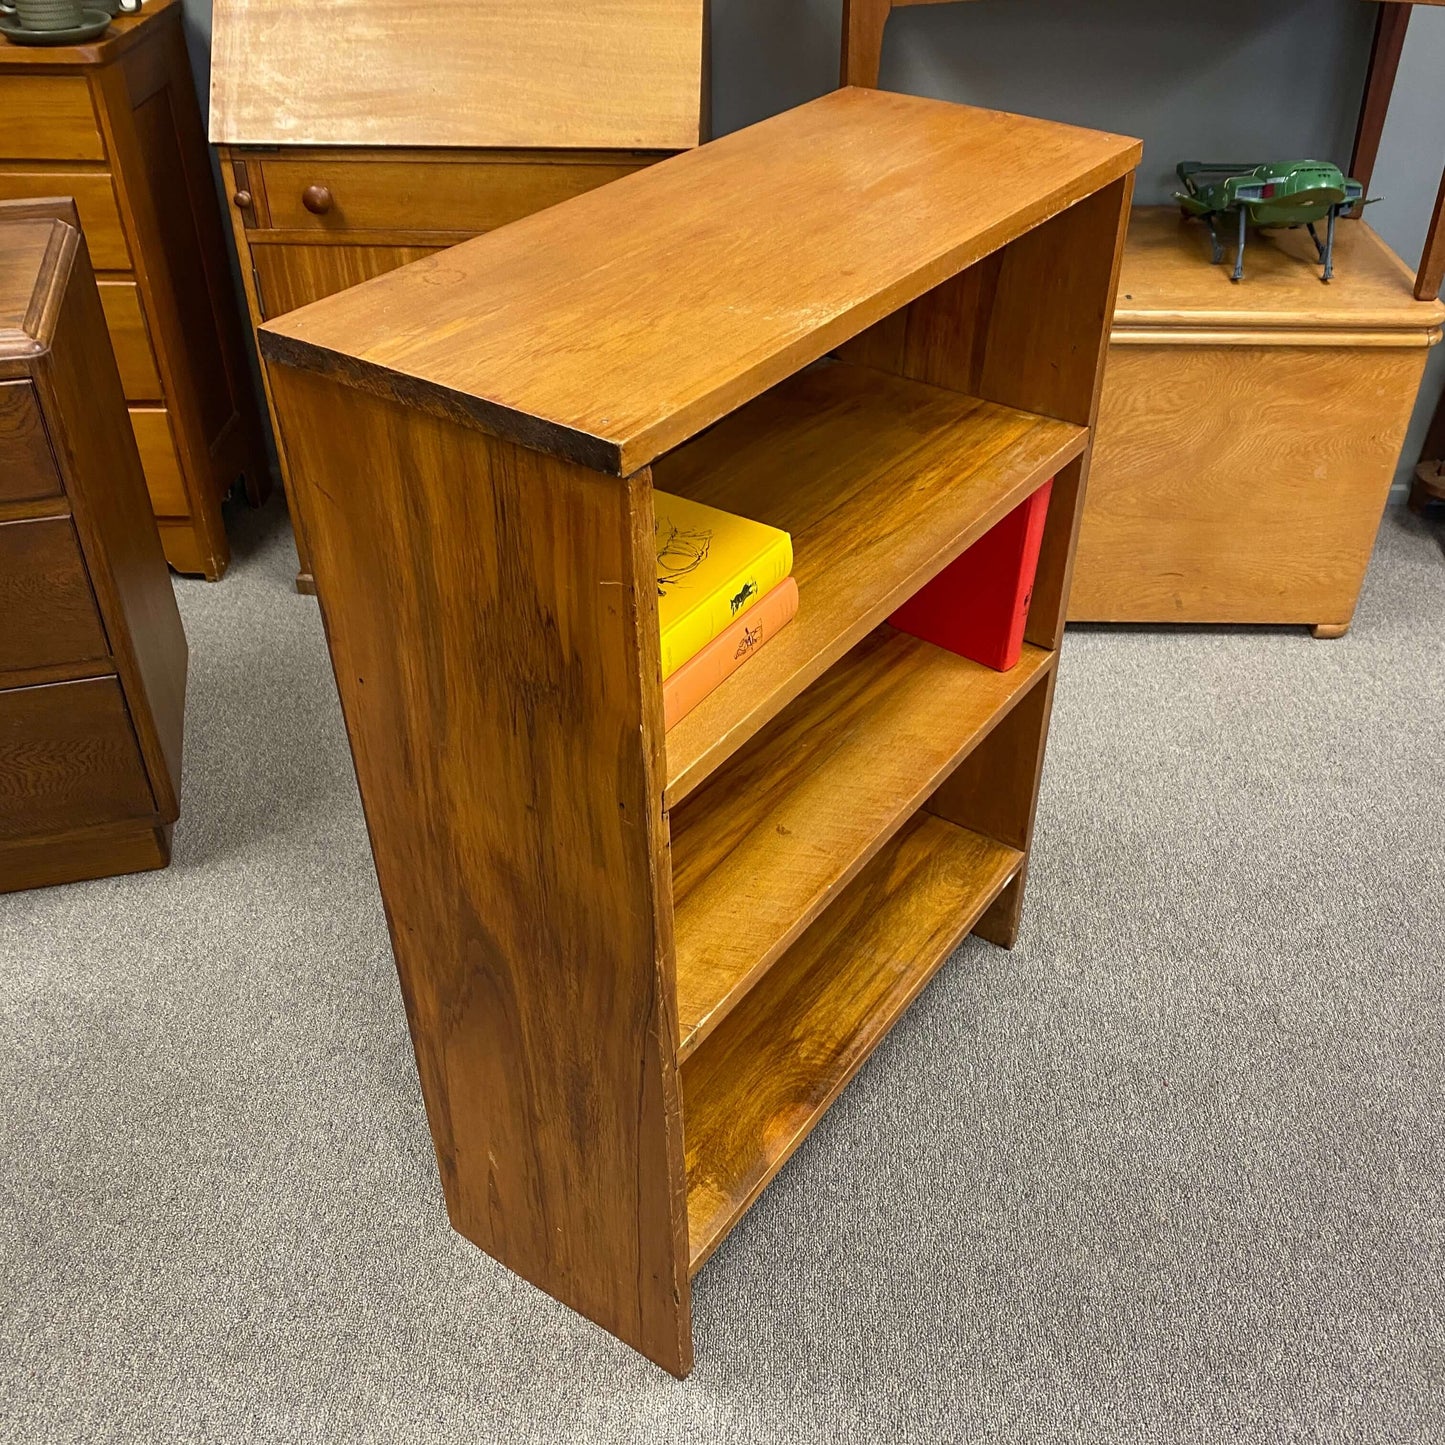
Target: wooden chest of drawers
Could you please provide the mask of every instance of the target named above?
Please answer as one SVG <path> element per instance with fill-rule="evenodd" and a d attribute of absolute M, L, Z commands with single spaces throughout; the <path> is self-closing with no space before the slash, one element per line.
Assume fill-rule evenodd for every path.
<path fill-rule="evenodd" d="M 187 648 L 107 332 L 107 313 L 94 280 L 74 208 L 69 202 L 0 203 L 0 892 L 165 865 L 169 858 L 171 827 L 178 814 Z"/>
<path fill-rule="evenodd" d="M 243 474 L 254 501 L 270 486 L 227 264 L 223 228 L 181 30 L 180 0 L 148 0 L 142 15 L 118 18 L 100 40 L 76 47 L 29 48 L 0 43 L 0 198 L 73 196 L 85 233 L 154 512 L 169 562 L 178 570 L 218 578 L 230 559 L 219 506 L 223 497 Z"/>

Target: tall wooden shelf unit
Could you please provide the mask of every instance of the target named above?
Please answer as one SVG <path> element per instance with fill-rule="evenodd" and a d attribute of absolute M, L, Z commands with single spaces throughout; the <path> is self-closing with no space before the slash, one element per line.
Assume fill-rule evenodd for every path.
<path fill-rule="evenodd" d="M 691 1366 L 690 1280 L 967 931 L 1011 945 L 1019 915 L 1098 385 L 1138 144 L 1120 137 L 883 92 L 844 90 L 292 314 L 260 332 L 279 421 L 294 470 L 450 1216 L 456 1228 L 511 1268 L 680 1375 Z M 653 485 L 727 506 L 792 530 L 801 603 L 797 619 L 682 722 L 664 734 L 654 576 Z M 890 629 L 888 614 L 1048 476 L 1057 476 L 1021 664 L 1001 675 Z"/>

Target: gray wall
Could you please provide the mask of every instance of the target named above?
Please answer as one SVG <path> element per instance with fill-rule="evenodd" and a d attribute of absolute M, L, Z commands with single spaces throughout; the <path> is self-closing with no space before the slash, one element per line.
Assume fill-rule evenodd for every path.
<path fill-rule="evenodd" d="M 1376 6 L 1353 0 L 977 0 L 897 11 L 889 22 L 881 80 L 884 87 L 1033 114 L 1140 136 L 1146 144 L 1135 197 L 1143 203 L 1167 200 L 1178 159 L 1320 158 L 1348 163 Z M 842 0 L 712 0 L 714 129 L 721 134 L 821 94 L 837 83 Z M 1370 221 L 1411 267 L 1417 264 L 1445 150 L 1445 9 L 1417 5 L 1372 190 L 1384 200 L 1370 208 Z M 1399 474 L 1407 477 L 1445 376 L 1444 345 L 1433 356 Z M 204 101 L 211 0 L 185 0 L 192 55 Z"/>

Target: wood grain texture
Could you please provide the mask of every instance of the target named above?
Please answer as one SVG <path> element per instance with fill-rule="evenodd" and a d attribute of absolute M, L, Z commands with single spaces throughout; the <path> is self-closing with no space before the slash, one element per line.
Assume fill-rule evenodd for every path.
<path fill-rule="evenodd" d="M 525 6 L 498 0 L 330 0 L 324 43 L 318 43 L 314 13 L 287 0 L 215 0 L 212 21 L 211 140 L 236 144 L 681 148 L 700 141 L 704 0 L 593 0 L 583 7 L 566 0 L 530 0 Z"/>
<path fill-rule="evenodd" d="M 452 158 L 428 152 L 374 152 L 357 155 L 322 151 L 261 161 L 271 228 L 329 232 L 376 231 L 455 231 L 466 237 L 489 231 L 636 171 L 653 159 L 626 154 L 548 152 L 491 154 L 471 152 Z M 333 202 L 325 214 L 314 214 L 303 204 L 303 192 L 311 185 L 327 187 Z"/>
<path fill-rule="evenodd" d="M 1021 864 L 1019 852 L 921 813 L 912 820 L 807 932 L 684 1068 L 691 1269 L 701 1267 L 890 1028 Z"/>
<path fill-rule="evenodd" d="M 175 445 L 168 413 L 164 407 L 131 407 L 129 413 L 137 450 L 140 457 L 151 507 L 157 518 L 185 518 L 189 516 L 189 498 Z"/>
<path fill-rule="evenodd" d="M 73 197 L 79 212 L 94 266 L 102 270 L 127 271 L 132 263 L 111 175 L 103 170 L 67 170 L 59 166 L 20 168 L 0 159 L 0 202 L 31 197 Z"/>
<path fill-rule="evenodd" d="M 125 822 L 75 830 L 38 839 L 10 840 L 0 838 L 0 893 L 43 887 L 162 868 L 170 862 L 172 827 L 144 822 Z"/>
<path fill-rule="evenodd" d="M 75 529 L 68 518 L 50 518 L 0 523 L 0 645 L 0 686 L 5 685 L 4 674 L 63 663 L 108 658 L 109 652 L 105 632 L 91 589 Z"/>
<path fill-rule="evenodd" d="M 674 1058 L 676 1029 L 661 792 L 660 667 L 649 478 L 621 484 L 287 367 L 270 367 L 272 394 L 314 560 L 319 593 L 452 1224 L 512 1269 L 678 1374 L 691 1367 L 680 1119 Z"/>
<path fill-rule="evenodd" d="M 0 157 L 9 160 L 71 161 L 98 161 L 106 156 L 86 80 L 79 76 L 26 74 L 22 76 L 0 73 L 0 114 L 5 120 L 0 132 Z M 6 61 L 10 50 L 22 48 L 4 44 Z"/>
<path fill-rule="evenodd" d="M 33 385 L 27 381 L 0 382 L 0 456 L 4 456 L 4 466 L 0 470 L 0 502 L 25 502 L 61 495 L 62 488 Z M 0 259 L 0 278 L 11 276 L 25 268 L 19 266 L 13 271 Z"/>
<path fill-rule="evenodd" d="M 1351 618 L 1427 359 L 1425 349 L 1128 346 L 1114 348 L 1105 381 L 1090 487 L 1080 538 L 1070 616 L 1077 620 L 1174 622 L 1343 623 Z"/>
<path fill-rule="evenodd" d="M 0 839 L 18 839 L 95 824 L 153 817 L 156 808 L 118 681 L 106 678 L 0 691 Z"/>
<path fill-rule="evenodd" d="M 71 230 L 66 276 L 48 350 L 35 364 L 34 377 L 95 594 L 150 781 L 157 823 L 171 823 L 179 813 L 187 655 L 186 641 L 150 507 L 98 292 L 81 237 Z"/>
<path fill-rule="evenodd" d="M 125 395 L 131 401 L 158 401 L 163 394 L 154 354 L 142 311 L 136 284 L 132 281 L 111 280 L 99 282 L 100 296 Z"/>
<path fill-rule="evenodd" d="M 1412 295 L 1412 274 L 1366 223 L 1339 226 L 1336 242 L 1336 278 L 1328 285 L 1321 284 L 1313 246 L 1304 230 L 1264 231 L 1250 240 L 1245 280 L 1235 285 L 1229 279 L 1230 267 L 1211 265 L 1207 228 L 1197 221 L 1184 221 L 1174 207 L 1141 207 L 1132 211 L 1121 272 L 1114 327 L 1169 332 L 1183 330 L 1389 332 L 1416 338 L 1445 323 L 1445 306 L 1437 301 L 1418 303 Z"/>
<path fill-rule="evenodd" d="M 1026 859 L 1012 879 L 975 923 L 974 932 L 999 946 L 1012 949 L 1018 934 L 1057 673 L 1054 668 L 1044 680 L 1034 686 L 947 778 L 926 804 L 929 813 L 1023 853 Z"/>
<path fill-rule="evenodd" d="M 853 645 L 1043 481 L 1080 453 L 1087 439 L 1083 429 L 855 366 L 830 363 L 794 377 L 656 465 L 657 487 L 785 528 L 793 536 L 799 615 L 748 663 L 670 730 L 667 736 L 667 802 L 672 807 Z"/>
<path fill-rule="evenodd" d="M 308 244 L 257 244 L 251 252 L 262 319 L 269 320 L 432 254 L 436 248 L 428 246 L 390 246 L 367 244 L 312 245 Z"/>
<path fill-rule="evenodd" d="M 1445 171 L 1443 174 L 1432 213 L 1413 292 L 1415 299 L 1421 302 L 1439 302 L 1441 288 L 1445 281 Z"/>
<path fill-rule="evenodd" d="M 671 816 L 680 1058 L 689 1056 L 792 942 L 910 817 L 968 751 L 979 745 L 1051 667 L 1054 654 L 1028 647 L 1014 670 L 1000 673 L 884 626 L 865 639 Z"/>
<path fill-rule="evenodd" d="M 263 352 L 288 364 L 343 371 L 354 384 L 473 422 L 502 436 L 617 474 L 628 475 L 885 315 L 1137 164 L 1139 144 L 1119 137 L 918 98 L 852 89 L 839 91 L 272 323 L 260 332 Z M 807 305 L 798 304 L 798 277 L 808 277 Z"/>

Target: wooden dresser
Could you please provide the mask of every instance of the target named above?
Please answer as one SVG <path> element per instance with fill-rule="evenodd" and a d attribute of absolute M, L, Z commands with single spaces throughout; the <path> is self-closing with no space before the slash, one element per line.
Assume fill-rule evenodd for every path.
<path fill-rule="evenodd" d="M 705 0 L 641 0 L 580 8 L 571 0 L 533 0 L 509 18 L 492 8 L 451 0 L 336 0 L 326 9 L 327 44 L 316 44 L 317 12 L 282 0 L 215 0 L 210 138 L 218 144 L 252 326 L 621 177 L 701 140 L 704 128 Z M 301 591 L 313 591 L 309 549 L 293 506 Z M 294 463 L 277 444 L 284 478 Z"/>
<path fill-rule="evenodd" d="M 176 570 L 219 578 L 230 560 L 220 501 L 243 474 L 255 502 L 270 485 L 225 250 L 225 235 L 182 34 L 180 0 L 147 0 L 142 14 L 118 18 L 98 41 L 74 47 L 30 48 L 0 40 L 0 198 L 72 196 L 79 208 L 165 553 Z"/>
<path fill-rule="evenodd" d="M 178 814 L 187 649 L 123 397 L 102 303 L 71 203 L 0 204 L 0 892 L 164 866 L 169 861 L 171 828 Z"/>

